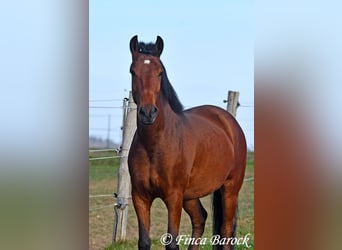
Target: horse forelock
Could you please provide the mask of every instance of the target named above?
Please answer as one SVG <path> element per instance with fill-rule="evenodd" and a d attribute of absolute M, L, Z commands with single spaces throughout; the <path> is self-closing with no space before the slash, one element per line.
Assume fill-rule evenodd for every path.
<path fill-rule="evenodd" d="M 149 55 L 157 56 L 157 52 L 156 45 L 153 43 L 149 43 L 139 42 L 139 53 Z"/>

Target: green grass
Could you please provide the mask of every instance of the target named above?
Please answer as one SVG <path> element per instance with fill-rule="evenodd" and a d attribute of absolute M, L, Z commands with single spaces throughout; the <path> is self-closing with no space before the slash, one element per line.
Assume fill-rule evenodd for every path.
<path fill-rule="evenodd" d="M 133 250 L 137 249 L 137 242 L 129 241 L 127 242 L 123 242 L 119 244 L 115 245 L 112 245 L 103 249 L 107 250 Z M 166 248 L 160 244 L 157 240 L 153 240 L 152 243 L 152 250 L 163 250 Z M 240 245 L 235 246 L 235 250 L 239 250 L 254 249 L 254 244 L 252 244 L 248 245 L 252 247 L 248 248 L 244 247 L 246 246 L 238 246 Z M 208 244 L 206 245 L 201 245 L 199 248 L 202 250 L 212 250 L 212 245 Z M 185 245 L 180 245 L 180 249 L 182 250 L 184 249 L 185 250 L 189 247 Z M 159 243 L 159 247 L 158 245 Z"/>
<path fill-rule="evenodd" d="M 128 241 L 111 244 L 114 216 L 113 207 L 110 207 L 94 211 L 89 211 L 89 243 L 90 249 L 108 249 L 106 250 L 136 249 L 137 245 L 138 229 L 136 216 L 132 204 L 128 205 L 128 222 L 127 231 Z M 119 159 L 105 159 L 107 160 L 90 161 L 89 178 L 89 192 L 91 195 L 102 194 L 111 194 L 117 190 L 117 176 L 119 163 Z M 239 197 L 239 207 L 237 231 L 236 237 L 242 237 L 249 233 L 251 233 L 249 243 L 252 247 L 248 249 L 254 249 L 254 180 L 245 181 L 241 189 Z M 156 199 L 152 205 L 151 214 L 151 233 L 152 245 L 151 249 L 165 249 L 160 242 L 160 236 L 166 233 L 167 225 L 167 211 L 164 204 L 160 199 Z M 200 199 L 203 205 L 206 209 L 208 213 L 208 217 L 203 237 L 209 240 L 212 235 L 211 228 L 212 228 L 211 213 L 211 197 L 209 196 Z M 106 206 L 114 203 L 116 201 L 111 197 L 96 199 L 89 199 L 89 208 Z M 187 235 L 191 235 L 191 223 L 187 214 L 183 211 L 181 222 L 180 234 Z M 254 177 L 254 157 L 249 155 L 246 167 L 246 171 L 245 178 Z M 96 157 L 113 155 L 113 152 L 108 153 L 98 152 L 90 155 L 90 157 Z M 208 244 L 204 246 L 200 246 L 200 249 L 212 249 L 212 245 Z M 235 246 L 236 250 L 246 249 L 245 246 Z M 187 246 L 181 245 L 179 249 L 187 249 Z"/>
<path fill-rule="evenodd" d="M 115 158 L 111 159 L 106 159 L 89 161 L 89 182 L 104 180 L 109 180 L 115 178 L 117 178 L 118 170 L 120 159 L 118 158 Z M 90 153 L 89 158 L 107 157 L 110 156 L 118 156 L 116 153 L 112 152 L 92 152 L 94 153 Z"/>

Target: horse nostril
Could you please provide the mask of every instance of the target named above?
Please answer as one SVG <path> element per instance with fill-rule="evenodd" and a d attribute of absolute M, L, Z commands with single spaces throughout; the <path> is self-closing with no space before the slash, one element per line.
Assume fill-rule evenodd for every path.
<path fill-rule="evenodd" d="M 158 111 L 158 108 L 156 106 L 152 106 L 151 111 L 151 115 L 155 115 Z"/>
<path fill-rule="evenodd" d="M 139 109 L 139 115 L 146 116 L 146 112 L 145 108 L 141 107 Z"/>

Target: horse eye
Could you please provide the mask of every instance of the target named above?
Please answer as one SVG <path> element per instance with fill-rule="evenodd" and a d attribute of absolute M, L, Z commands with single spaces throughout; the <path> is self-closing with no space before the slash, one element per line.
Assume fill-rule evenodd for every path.
<path fill-rule="evenodd" d="M 163 72 L 160 72 L 158 75 L 159 77 L 162 76 Z"/>
<path fill-rule="evenodd" d="M 130 70 L 130 72 L 132 76 L 136 76 L 135 72 L 132 70 Z"/>

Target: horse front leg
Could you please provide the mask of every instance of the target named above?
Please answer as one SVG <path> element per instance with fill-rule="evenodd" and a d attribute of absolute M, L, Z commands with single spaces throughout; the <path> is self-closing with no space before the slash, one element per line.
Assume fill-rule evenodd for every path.
<path fill-rule="evenodd" d="M 179 246 L 177 242 L 177 238 L 178 236 L 181 217 L 183 202 L 183 195 L 175 192 L 171 194 L 164 201 L 168 210 L 168 232 L 170 239 L 168 239 L 168 244 L 166 244 L 165 248 L 169 250 L 178 250 Z"/>
<path fill-rule="evenodd" d="M 132 194 L 132 198 L 135 210 L 137 215 L 138 221 L 139 232 L 138 249 L 141 250 L 150 250 L 151 246 L 151 241 L 149 236 L 150 226 L 150 211 L 153 199 L 152 199 L 148 197 L 143 197 L 133 191 Z"/>

